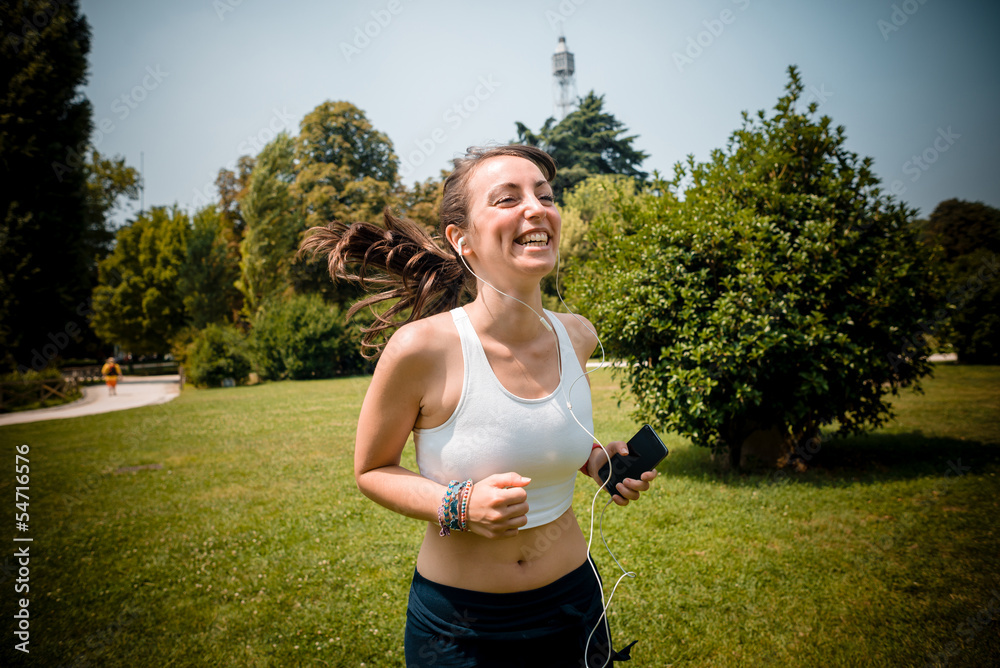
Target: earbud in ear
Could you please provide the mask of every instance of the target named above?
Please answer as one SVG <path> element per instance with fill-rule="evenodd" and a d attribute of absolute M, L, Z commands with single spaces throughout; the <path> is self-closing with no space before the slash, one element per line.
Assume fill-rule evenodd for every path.
<path fill-rule="evenodd" d="M 462 237 L 458 240 L 458 247 L 459 253 L 463 253 L 463 248 L 465 245 L 465 239 L 466 238 Z"/>

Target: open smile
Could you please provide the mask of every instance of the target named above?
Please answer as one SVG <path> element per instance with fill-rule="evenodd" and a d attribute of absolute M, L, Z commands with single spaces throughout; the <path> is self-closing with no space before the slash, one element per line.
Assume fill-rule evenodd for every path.
<path fill-rule="evenodd" d="M 530 247 L 540 247 L 547 246 L 550 238 L 548 234 L 544 232 L 530 232 L 516 239 L 515 242 L 519 245 Z"/>

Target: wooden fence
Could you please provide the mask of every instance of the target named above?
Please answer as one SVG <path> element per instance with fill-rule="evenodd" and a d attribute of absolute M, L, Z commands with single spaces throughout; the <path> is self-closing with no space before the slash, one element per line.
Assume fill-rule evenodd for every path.
<path fill-rule="evenodd" d="M 67 367 L 61 370 L 65 379 L 71 379 L 80 384 L 88 382 L 102 381 L 101 370 L 103 366 L 98 365 L 94 366 Z"/>
<path fill-rule="evenodd" d="M 16 382 L 0 382 L 0 411 L 9 411 L 15 408 L 35 403 L 40 403 L 52 397 L 56 397 L 69 402 L 79 386 L 75 378 L 63 378 Z"/>
<path fill-rule="evenodd" d="M 172 375 L 180 372 L 177 362 L 155 362 L 153 363 L 137 363 L 130 365 L 119 363 L 124 375 L 129 376 Z M 65 367 L 61 370 L 64 377 L 75 379 L 80 383 L 99 382 L 103 380 L 101 373 L 102 365 L 95 365 L 91 366 Z"/>

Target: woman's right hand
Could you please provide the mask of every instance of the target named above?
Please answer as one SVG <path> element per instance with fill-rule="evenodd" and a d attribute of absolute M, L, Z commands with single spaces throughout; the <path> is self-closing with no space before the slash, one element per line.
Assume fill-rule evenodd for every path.
<path fill-rule="evenodd" d="M 513 472 L 492 475 L 474 484 L 469 500 L 468 513 L 468 529 L 477 534 L 491 539 L 517 536 L 518 528 L 527 524 L 526 514 L 528 510 L 526 486 L 530 483 L 530 479 Z"/>

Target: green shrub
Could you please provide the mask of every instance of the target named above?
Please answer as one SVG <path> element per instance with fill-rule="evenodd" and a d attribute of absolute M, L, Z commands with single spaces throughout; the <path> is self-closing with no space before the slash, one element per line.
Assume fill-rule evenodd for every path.
<path fill-rule="evenodd" d="M 339 308 L 326 304 L 318 294 L 298 295 L 268 303 L 259 310 L 252 323 L 252 333 L 254 368 L 262 379 L 295 379 L 324 378 L 361 373 L 366 369 L 366 363 L 359 353 L 358 341 L 360 337 L 354 326 L 347 326 Z"/>
<path fill-rule="evenodd" d="M 64 404 L 80 398 L 81 394 L 80 390 L 74 387 L 66 392 L 65 399 L 51 393 L 45 400 L 40 399 L 43 393 L 42 384 L 52 385 L 62 380 L 62 373 L 58 368 L 48 367 L 40 371 L 29 369 L 24 372 L 14 371 L 0 376 L 0 412 L 27 410 Z"/>
<path fill-rule="evenodd" d="M 997 279 L 998 259 L 1000 252 L 1000 210 L 982 203 L 951 199 L 939 204 L 924 225 L 923 234 L 925 243 L 940 250 L 946 293 L 942 316 L 950 315 L 949 322 L 942 317 L 920 325 L 920 330 L 951 344 L 963 363 L 1000 364 L 1000 283 Z"/>
<path fill-rule="evenodd" d="M 185 370 L 188 379 L 197 386 L 221 386 L 226 378 L 231 378 L 237 383 L 244 383 L 248 378 L 251 368 L 249 345 L 244 335 L 236 327 L 211 324 L 196 335 L 187 352 Z"/>
<path fill-rule="evenodd" d="M 60 370 L 54 366 L 49 366 L 40 371 L 29 369 L 23 372 L 15 371 L 0 376 L 0 382 L 11 383 L 32 383 L 37 381 L 56 380 L 63 378 Z"/>
<path fill-rule="evenodd" d="M 637 399 L 639 417 L 720 452 L 728 450 L 730 464 L 738 467 L 753 454 L 770 463 L 786 463 L 826 425 L 837 424 L 841 433 L 858 433 L 883 425 L 892 416 L 887 395 L 918 384 L 931 365 L 908 337 L 932 314 L 938 302 L 936 273 L 911 221 L 914 211 L 882 193 L 868 160 L 846 150 L 844 129 L 816 116 L 816 103 L 797 109 L 804 87 L 794 67 L 786 95 L 779 100 L 773 116 L 744 114 L 744 124 L 708 162 L 679 165 L 673 183 L 657 182 L 636 199 L 623 190 L 607 199 L 616 203 L 618 216 L 595 216 L 589 232 L 590 260 L 572 274 L 568 293 L 592 297 L 579 305 L 603 332 L 607 355 L 630 362 L 623 370 Z M 676 194 L 680 183 L 688 184 L 681 197 Z"/>

